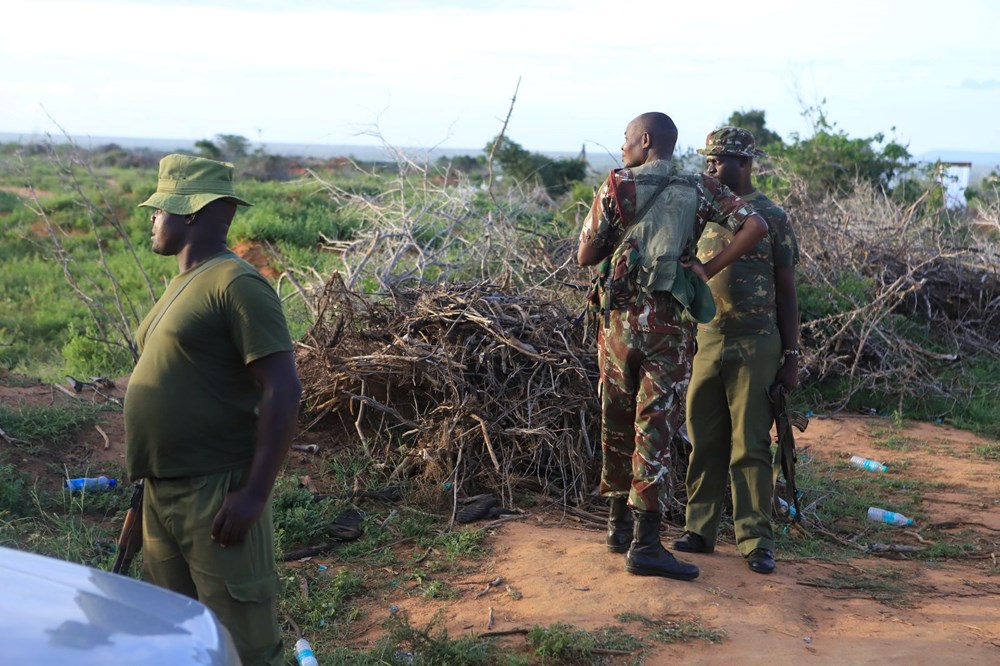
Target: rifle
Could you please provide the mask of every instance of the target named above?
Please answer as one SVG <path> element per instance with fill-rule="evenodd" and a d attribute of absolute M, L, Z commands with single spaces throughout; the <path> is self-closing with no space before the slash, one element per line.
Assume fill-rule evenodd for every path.
<path fill-rule="evenodd" d="M 142 507 L 144 488 L 143 480 L 139 480 L 134 486 L 129 508 L 126 514 L 116 548 L 117 555 L 111 572 L 127 576 L 135 555 L 142 549 Z"/>
<path fill-rule="evenodd" d="M 777 439 L 777 448 L 774 465 L 773 503 L 776 515 L 792 524 L 799 522 L 801 515 L 798 499 L 798 493 L 795 483 L 795 466 L 797 459 L 792 425 L 802 432 L 806 430 L 809 420 L 803 413 L 787 410 L 787 393 L 783 384 L 773 384 L 768 392 L 776 427 Z M 777 481 L 780 474 L 785 478 L 785 506 L 781 505 L 781 495 Z"/>

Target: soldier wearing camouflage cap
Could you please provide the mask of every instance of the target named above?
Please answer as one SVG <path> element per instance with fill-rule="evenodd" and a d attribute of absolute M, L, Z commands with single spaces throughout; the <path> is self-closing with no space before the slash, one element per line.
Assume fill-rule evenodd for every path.
<path fill-rule="evenodd" d="M 683 397 L 689 376 L 694 334 L 691 316 L 708 322 L 715 310 L 704 282 L 756 245 L 766 232 L 766 221 L 712 176 L 679 172 L 671 160 L 678 133 L 673 121 L 663 113 L 653 112 L 638 116 L 627 125 L 621 157 L 625 168 L 613 171 L 598 191 L 580 234 L 578 261 L 581 266 L 598 265 L 591 304 L 600 312 L 599 345 L 602 465 L 601 494 L 610 500 L 606 546 L 611 553 L 626 553 L 625 568 L 629 573 L 691 580 L 699 575 L 697 566 L 677 560 L 660 542 L 662 507 L 671 492 L 670 444 L 683 421 Z M 733 232 L 733 243 L 704 264 L 693 257 L 699 234 L 711 220 Z"/>
<path fill-rule="evenodd" d="M 697 153 L 708 156 L 716 156 L 720 155 L 752 158 L 764 156 L 764 152 L 756 148 L 754 137 L 750 131 L 741 128 L 726 126 L 707 134 L 705 148 L 696 150 Z"/>
<path fill-rule="evenodd" d="M 770 573 L 775 569 L 771 521 L 772 469 L 770 446 L 771 411 L 767 392 L 773 383 L 792 391 L 797 384 L 799 320 L 794 278 L 799 248 L 785 212 L 752 185 L 753 158 L 763 155 L 749 130 L 733 127 L 723 127 L 708 134 L 704 149 L 696 151 L 706 156 L 706 174 L 719 179 L 767 219 L 768 233 L 752 250 L 708 281 L 718 310 L 713 320 L 698 327 L 697 345 L 687 397 L 687 427 L 692 446 L 686 481 L 688 501 L 684 536 L 673 543 L 675 550 L 704 553 L 714 551 L 723 504 L 727 470 L 731 481 L 734 530 L 738 547 L 753 572 Z M 734 241 L 730 231 L 718 225 L 709 223 L 698 244 L 698 257 L 707 262 Z"/>

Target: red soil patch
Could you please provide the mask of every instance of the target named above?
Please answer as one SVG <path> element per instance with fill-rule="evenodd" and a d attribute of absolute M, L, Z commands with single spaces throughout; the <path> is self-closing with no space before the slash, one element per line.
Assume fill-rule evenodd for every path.
<path fill-rule="evenodd" d="M 232 251 L 256 268 L 261 275 L 269 279 L 277 279 L 279 272 L 269 265 L 269 260 L 268 253 L 261 243 L 253 241 L 241 241 L 232 248 Z"/>

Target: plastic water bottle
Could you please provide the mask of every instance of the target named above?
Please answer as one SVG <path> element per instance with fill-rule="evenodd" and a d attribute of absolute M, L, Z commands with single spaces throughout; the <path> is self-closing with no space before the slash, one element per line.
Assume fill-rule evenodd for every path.
<path fill-rule="evenodd" d="M 299 638 L 295 644 L 295 651 L 297 662 L 299 666 L 318 666 L 318 662 L 314 654 L 308 641 L 303 638 Z"/>
<path fill-rule="evenodd" d="M 907 517 L 902 514 L 875 507 L 869 507 L 867 515 L 870 520 L 877 522 L 885 523 L 900 526 L 912 525 L 914 523 L 913 519 Z"/>
<path fill-rule="evenodd" d="M 790 505 L 782 498 L 778 497 L 777 499 L 780 506 L 786 511 L 787 515 L 791 517 L 795 517 L 797 513 L 795 507 Z"/>
<path fill-rule="evenodd" d="M 857 455 L 853 455 L 850 460 L 850 464 L 856 467 L 870 471 L 881 472 L 887 471 L 887 466 L 884 464 L 878 461 L 861 457 Z"/>
<path fill-rule="evenodd" d="M 84 491 L 94 492 L 95 491 L 103 491 L 116 486 L 116 480 L 103 476 L 97 477 L 83 477 L 67 479 L 64 487 L 74 493 Z"/>

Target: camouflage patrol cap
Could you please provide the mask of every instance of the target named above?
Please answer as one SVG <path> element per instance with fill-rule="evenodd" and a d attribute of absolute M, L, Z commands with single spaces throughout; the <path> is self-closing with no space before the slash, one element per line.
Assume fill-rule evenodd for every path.
<path fill-rule="evenodd" d="M 758 157 L 766 154 L 762 151 L 756 148 L 753 134 L 748 130 L 731 126 L 726 126 L 709 133 L 706 138 L 706 145 L 704 149 L 697 149 L 697 153 L 705 155 L 729 155 L 741 157 Z"/>

